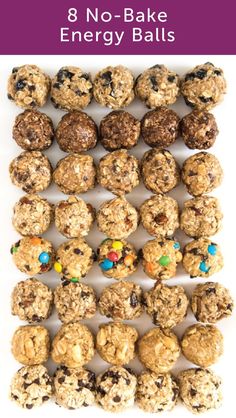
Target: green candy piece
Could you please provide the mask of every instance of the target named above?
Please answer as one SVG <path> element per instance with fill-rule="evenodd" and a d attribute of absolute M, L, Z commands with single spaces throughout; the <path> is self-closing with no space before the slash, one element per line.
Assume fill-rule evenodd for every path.
<path fill-rule="evenodd" d="M 18 250 L 18 248 L 16 247 L 12 247 L 12 253 L 16 253 Z"/>
<path fill-rule="evenodd" d="M 159 260 L 159 264 L 162 266 L 168 266 L 170 264 L 171 260 L 169 256 L 162 256 Z"/>
<path fill-rule="evenodd" d="M 71 282 L 75 283 L 79 282 L 79 278 L 73 277 L 72 279 L 71 277 Z"/>

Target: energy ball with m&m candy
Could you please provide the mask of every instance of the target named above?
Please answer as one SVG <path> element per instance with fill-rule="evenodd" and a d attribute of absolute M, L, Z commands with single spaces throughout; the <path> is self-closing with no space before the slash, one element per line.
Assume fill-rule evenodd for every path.
<path fill-rule="evenodd" d="M 201 150 L 210 148 L 214 143 L 219 132 L 216 121 L 214 115 L 206 111 L 200 110 L 195 110 L 183 117 L 180 123 L 180 129 L 182 137 L 184 141 L 188 148 L 193 149 L 197 149 Z"/>
<path fill-rule="evenodd" d="M 159 148 L 163 148 L 168 147 L 173 144 L 179 135 L 179 125 L 180 119 L 178 115 L 174 111 L 163 106 L 149 112 L 145 114 L 141 122 L 141 130 L 142 136 L 146 144 L 152 147 Z"/>
<path fill-rule="evenodd" d="M 223 265 L 223 257 L 220 249 L 218 244 L 214 243 L 210 240 L 206 238 L 200 238 L 190 242 L 184 247 L 183 256 L 183 266 L 186 271 L 190 276 L 191 278 L 198 277 L 206 278 L 218 272 L 222 269 Z"/>

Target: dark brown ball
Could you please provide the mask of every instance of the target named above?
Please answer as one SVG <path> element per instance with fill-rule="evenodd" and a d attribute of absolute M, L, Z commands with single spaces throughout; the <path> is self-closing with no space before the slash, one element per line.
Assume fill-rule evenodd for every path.
<path fill-rule="evenodd" d="M 141 132 L 144 140 L 149 146 L 154 147 L 160 148 L 167 147 L 174 143 L 179 135 L 179 125 L 180 119 L 178 115 L 172 110 L 165 107 L 159 107 L 156 109 L 146 113 L 143 118 L 141 122 Z"/>
<path fill-rule="evenodd" d="M 183 117 L 180 123 L 181 134 L 185 143 L 189 149 L 197 149 L 201 150 L 208 149 L 213 145 L 219 132 L 217 124 L 214 115 L 206 111 L 195 110 Z"/>

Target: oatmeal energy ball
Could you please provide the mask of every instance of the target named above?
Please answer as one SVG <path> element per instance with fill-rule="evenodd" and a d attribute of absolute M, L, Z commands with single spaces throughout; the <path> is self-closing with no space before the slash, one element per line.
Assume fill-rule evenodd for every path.
<path fill-rule="evenodd" d="M 99 406 L 100 406 L 105 410 L 111 412 L 119 412 L 124 410 L 125 408 L 133 406 L 134 402 L 137 381 L 136 377 L 132 371 L 123 367 L 113 366 L 98 376 L 96 380 L 96 385 L 97 389 L 96 396 L 96 400 Z"/>
<path fill-rule="evenodd" d="M 39 325 L 28 325 L 18 327 L 13 336 L 12 341 L 12 353 L 15 359 L 21 363 L 29 366 L 43 363 L 47 361 L 49 356 L 50 344 L 50 339 L 48 330 L 44 327 Z"/>
<path fill-rule="evenodd" d="M 18 282 L 14 288 L 11 297 L 11 311 L 12 315 L 17 315 L 20 320 L 26 321 L 30 323 L 37 323 L 42 321 L 46 319 L 50 316 L 52 310 L 53 300 L 53 293 L 51 289 L 40 281 L 35 278 L 30 278 L 23 281 Z"/>
<path fill-rule="evenodd" d="M 114 67 L 110 66 L 106 67 L 96 74 L 94 81 L 94 89 L 93 91 L 95 100 L 101 105 L 114 109 L 119 109 L 127 106 L 133 101 L 134 97 L 134 93 L 133 89 L 134 85 L 134 78 L 130 70 L 125 67 L 120 65 Z"/>
<path fill-rule="evenodd" d="M 26 409 L 31 409 L 41 405 L 52 397 L 53 391 L 53 387 L 52 380 L 48 373 L 47 369 L 42 365 L 35 365 L 31 366 L 27 366 L 23 367 L 17 371 L 13 377 L 11 384 L 10 391 L 10 399 L 15 402 L 19 406 Z"/>
<path fill-rule="evenodd" d="M 156 64 L 152 67 L 146 70 L 141 74 L 137 78 L 135 84 L 135 93 L 138 98 L 145 103 L 148 108 L 155 108 L 159 106 L 171 105 L 175 102 L 179 94 L 180 90 L 180 83 L 179 76 L 174 72 L 169 70 L 163 65 Z"/>
<path fill-rule="evenodd" d="M 188 274 L 193 278 L 198 277 L 206 278 L 217 272 L 221 270 L 223 266 L 223 257 L 221 251 L 219 247 L 216 243 L 211 242 L 211 240 L 206 238 L 200 238 L 190 242 L 184 247 L 183 256 L 183 266 Z"/>
<path fill-rule="evenodd" d="M 14 101 L 17 106 L 27 109 L 41 107 L 45 104 L 50 88 L 50 79 L 40 68 L 35 65 L 24 65 L 22 66 L 13 68 L 10 76 L 8 80 L 8 98 L 13 101 Z"/>
<path fill-rule="evenodd" d="M 219 132 L 217 124 L 214 115 L 206 111 L 200 110 L 195 110 L 183 117 L 180 123 L 180 127 L 181 135 L 184 141 L 188 148 L 193 149 L 197 149 L 202 150 L 210 148 L 214 143 Z"/>
<path fill-rule="evenodd" d="M 179 125 L 180 119 L 178 115 L 172 110 L 166 107 L 162 106 L 145 114 L 141 122 L 141 130 L 142 136 L 147 145 L 158 148 L 163 148 L 168 147 L 175 142 L 179 135 Z"/>
<path fill-rule="evenodd" d="M 93 88 L 91 78 L 89 74 L 82 71 L 80 68 L 72 66 L 67 66 L 60 68 L 57 74 L 53 77 L 52 81 L 51 94 L 51 100 L 54 106 L 61 109 L 71 111 L 76 110 L 83 109 L 89 105 L 92 99 L 92 90 Z"/>
<path fill-rule="evenodd" d="M 182 82 L 181 88 L 181 92 L 184 98 L 187 105 L 193 108 L 210 110 L 222 100 L 223 96 L 226 92 L 226 81 L 224 77 L 223 71 L 219 68 L 215 67 L 212 63 L 208 62 L 207 63 L 194 67 L 193 69 L 187 72 Z"/>

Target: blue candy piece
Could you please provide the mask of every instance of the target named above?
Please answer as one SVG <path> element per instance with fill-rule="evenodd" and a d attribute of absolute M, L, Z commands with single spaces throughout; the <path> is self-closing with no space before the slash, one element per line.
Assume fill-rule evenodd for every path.
<path fill-rule="evenodd" d="M 201 261 L 199 265 L 200 272 L 201 271 L 205 273 L 209 273 L 208 272 L 210 269 L 211 268 L 207 266 L 205 262 L 206 261 Z"/>
<path fill-rule="evenodd" d="M 208 246 L 208 253 L 213 256 L 215 256 L 217 252 L 217 248 L 216 245 L 212 244 Z"/>
<path fill-rule="evenodd" d="M 173 248 L 178 250 L 179 248 L 180 250 L 180 246 L 179 242 L 175 242 L 173 246 Z"/>
<path fill-rule="evenodd" d="M 111 269 L 112 268 L 114 263 L 108 259 L 103 259 L 105 260 L 101 263 L 100 264 L 101 269 L 106 271 Z"/>
<path fill-rule="evenodd" d="M 38 258 L 39 260 L 42 264 L 46 264 L 48 263 L 50 259 L 50 255 L 46 252 L 42 252 L 39 256 Z"/>

